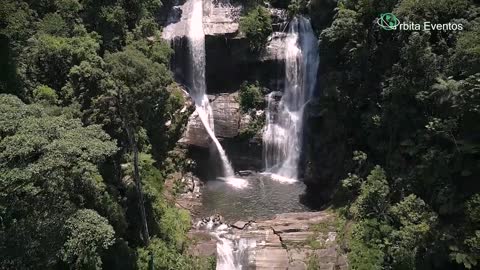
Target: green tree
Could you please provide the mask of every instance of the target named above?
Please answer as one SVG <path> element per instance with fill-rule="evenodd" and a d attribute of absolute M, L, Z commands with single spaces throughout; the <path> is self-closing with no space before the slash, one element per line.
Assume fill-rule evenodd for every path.
<path fill-rule="evenodd" d="M 111 130 L 115 137 L 126 143 L 133 154 L 133 177 L 135 181 L 139 198 L 139 203 L 140 211 L 143 227 L 143 241 L 148 244 L 149 236 L 140 176 L 138 156 L 139 152 L 138 145 L 138 132 L 141 126 L 164 115 L 161 110 L 164 110 L 158 105 L 163 103 L 169 98 L 169 94 L 166 90 L 167 85 L 172 83 L 172 77 L 169 70 L 163 65 L 153 62 L 142 53 L 134 48 L 128 47 L 124 51 L 106 55 L 105 61 L 113 80 L 113 87 L 110 89 L 104 89 L 101 95 L 96 98 L 94 105 L 96 112 L 92 117 L 94 122 L 106 124 L 107 130 Z"/>
<path fill-rule="evenodd" d="M 397 223 L 400 224 L 399 230 L 394 231 L 390 236 L 390 240 L 393 244 L 389 249 L 389 255 L 393 257 L 395 268 L 398 269 L 410 269 L 415 268 L 418 257 L 428 246 L 430 242 L 429 237 L 433 236 L 433 231 L 437 221 L 437 215 L 432 211 L 429 208 L 424 201 L 414 195 L 409 195 L 391 208 L 392 215 Z"/>
<path fill-rule="evenodd" d="M 386 178 L 385 172 L 380 166 L 376 166 L 370 173 L 366 180 L 361 185 L 360 189 L 360 193 L 355 202 L 353 203 L 351 211 L 358 218 L 383 217 L 386 215 L 389 205 L 389 187 Z"/>
<path fill-rule="evenodd" d="M 261 109 L 265 103 L 264 99 L 264 95 L 262 89 L 257 82 L 253 84 L 249 84 L 245 81 L 241 86 L 239 93 L 240 103 L 241 108 L 244 112 L 248 112 L 251 109 Z"/>
<path fill-rule="evenodd" d="M 267 9 L 261 6 L 257 6 L 249 11 L 246 15 L 241 17 L 240 22 L 240 29 L 245 35 L 249 42 L 249 46 L 251 50 L 257 52 L 263 49 L 266 43 L 269 36 L 272 32 L 272 24 L 269 12 Z"/>
<path fill-rule="evenodd" d="M 37 86 L 42 84 L 47 85 L 56 91 L 59 96 L 63 97 L 60 91 L 67 81 L 69 72 L 71 68 L 85 60 L 91 59 L 95 57 L 99 48 L 99 44 L 96 35 L 83 33 L 71 38 L 54 36 L 44 34 L 40 34 L 32 39 L 30 44 L 23 53 L 22 59 L 19 68 L 20 73 L 26 88 L 30 94 Z"/>
<path fill-rule="evenodd" d="M 2 121 L 0 129 L 0 210 L 2 223 L 0 235 L 0 251 L 4 257 L 1 267 L 23 269 L 27 266 L 34 268 L 49 268 L 58 263 L 58 255 L 65 241 L 65 236 L 62 232 L 65 223 L 77 210 L 87 206 L 97 206 L 102 203 L 94 201 L 102 198 L 92 195 L 106 191 L 96 164 L 98 164 L 117 151 L 116 146 L 98 125 L 84 127 L 79 119 L 70 119 L 64 116 L 49 116 L 40 105 L 26 105 L 17 98 L 9 95 L 0 95 L 0 114 Z"/>
<path fill-rule="evenodd" d="M 62 257 L 63 260 L 75 266 L 75 269 L 102 269 L 102 263 L 101 256 L 102 252 L 114 244 L 114 236 L 115 232 L 108 222 L 108 220 L 101 216 L 93 210 L 87 209 L 78 210 L 78 211 L 66 220 L 66 223 L 64 227 L 67 239 L 61 251 Z"/>

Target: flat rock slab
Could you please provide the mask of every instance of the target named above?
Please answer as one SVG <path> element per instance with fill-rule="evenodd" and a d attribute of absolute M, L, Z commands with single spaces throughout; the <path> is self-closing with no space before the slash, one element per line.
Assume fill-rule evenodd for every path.
<path fill-rule="evenodd" d="M 348 269 L 346 258 L 339 251 L 338 245 L 335 241 L 337 233 L 333 225 L 335 220 L 335 215 L 328 212 L 305 212 L 303 213 L 292 213 L 280 214 L 269 220 L 258 221 L 254 223 L 247 229 L 237 231 L 241 237 L 253 238 L 256 239 L 256 248 L 251 253 L 253 257 L 253 264 L 251 269 L 295 269 L 300 270 L 307 269 L 310 260 L 317 260 L 316 265 L 321 269 Z M 309 246 L 313 240 L 317 246 L 314 248 Z"/>
<path fill-rule="evenodd" d="M 263 248 L 265 249 L 256 250 L 255 255 L 255 269 L 287 269 L 289 264 L 287 250 L 280 248 Z"/>
<path fill-rule="evenodd" d="M 249 242 L 254 241 L 254 245 L 250 246 L 247 251 L 247 256 L 248 266 L 245 264 L 243 269 L 273 269 L 296 270 L 306 270 L 313 262 L 319 270 L 348 270 L 348 265 L 346 257 L 340 252 L 340 248 L 336 242 L 336 229 L 333 225 L 335 220 L 335 215 L 328 212 L 307 212 L 305 213 L 292 213 L 277 215 L 274 219 L 251 222 L 237 221 L 232 227 L 230 235 L 233 239 L 245 239 Z M 195 254 L 211 254 L 213 251 L 212 240 L 207 236 L 196 233 L 196 239 L 205 237 L 205 243 L 195 250 Z M 314 246 L 310 246 L 312 242 L 316 242 Z"/>
<path fill-rule="evenodd" d="M 312 238 L 317 238 L 316 234 L 313 232 L 308 231 L 305 231 L 301 232 L 297 232 L 285 233 L 281 233 L 280 236 L 283 242 L 304 242 Z"/>

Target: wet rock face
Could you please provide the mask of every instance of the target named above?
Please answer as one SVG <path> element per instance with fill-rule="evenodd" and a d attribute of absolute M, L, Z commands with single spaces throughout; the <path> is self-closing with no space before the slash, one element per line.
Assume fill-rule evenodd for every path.
<path fill-rule="evenodd" d="M 261 170 L 263 166 L 262 155 L 262 136 L 261 132 L 250 138 L 239 138 L 243 130 L 247 129 L 251 119 L 240 111 L 236 92 L 244 81 L 257 82 L 273 91 L 283 89 L 283 81 L 285 69 L 285 42 L 286 34 L 281 32 L 286 26 L 288 18 L 286 9 L 270 8 L 274 32 L 262 52 L 252 53 L 249 48 L 247 39 L 240 33 L 239 20 L 243 2 L 222 0 L 204 1 L 203 10 L 204 14 L 203 23 L 205 35 L 206 64 L 205 71 L 207 88 L 213 112 L 215 134 L 226 150 L 235 170 Z M 164 13 L 160 21 L 164 22 L 163 38 L 170 41 L 175 52 L 171 60 L 171 67 L 177 81 L 185 85 L 193 85 L 189 80 L 192 69 L 187 36 L 188 30 L 187 22 L 191 11 L 191 0 L 179 0 L 177 1 L 168 1 L 168 17 Z M 211 141 L 196 112 L 190 116 L 185 133 L 179 142 L 192 147 L 193 151 L 208 149 Z"/>
<path fill-rule="evenodd" d="M 219 219 L 210 218 L 199 220 L 192 231 L 192 235 L 205 233 L 207 227 L 219 237 L 241 240 L 251 243 L 245 252 L 247 265 L 244 265 L 244 269 L 307 269 L 307 265 L 314 264 L 320 269 L 337 269 L 344 270 L 348 269 L 346 257 L 341 251 L 337 239 L 338 227 L 336 227 L 335 215 L 327 212 L 305 212 L 301 213 L 289 213 L 276 215 L 275 219 L 259 221 L 238 221 L 231 225 L 224 224 Z M 211 236 L 197 243 L 203 247 L 208 244 L 211 246 L 215 237 Z M 215 254 L 212 248 L 210 254 Z M 217 225 L 212 225 L 218 220 Z"/>
<path fill-rule="evenodd" d="M 239 127 L 241 115 L 240 110 L 240 106 L 238 100 L 238 93 L 234 93 L 230 94 L 222 94 L 215 96 L 211 103 L 214 118 L 214 122 L 215 132 L 216 136 L 222 138 L 231 138 L 236 137 L 239 133 Z"/>
<path fill-rule="evenodd" d="M 233 37 L 223 36 L 206 36 L 206 78 L 208 93 L 212 94 L 231 91 L 238 88 L 245 81 L 257 81 L 269 88 L 275 89 L 279 88 L 283 79 L 285 59 L 282 42 L 284 40 L 280 34 L 273 34 L 264 50 L 259 53 L 254 53 L 250 51 L 248 42 L 245 38 L 237 36 Z"/>
<path fill-rule="evenodd" d="M 241 116 L 237 93 L 233 93 L 231 94 L 221 94 L 216 96 L 210 95 L 209 98 L 213 114 L 215 135 L 220 139 L 236 137 L 239 133 L 239 128 Z M 194 112 L 189 119 L 186 131 L 180 142 L 189 145 L 207 148 L 210 144 L 210 139 L 199 117 L 197 112 Z"/>
<path fill-rule="evenodd" d="M 262 146 L 261 131 L 251 139 L 239 139 L 240 132 L 248 125 L 249 115 L 241 112 L 240 106 L 238 100 L 238 91 L 230 94 L 226 93 L 217 95 L 209 95 L 210 102 L 212 109 L 214 121 L 214 128 L 215 134 L 225 148 L 231 162 L 236 170 L 261 170 L 263 165 L 262 156 Z M 186 130 L 184 134 L 179 142 L 192 147 L 191 150 L 197 152 L 201 151 L 203 155 L 198 155 L 200 159 L 205 159 L 205 155 L 209 156 L 207 150 L 212 143 L 196 111 L 189 118 Z M 205 160 L 199 160 L 195 159 L 199 162 L 205 162 Z"/>
<path fill-rule="evenodd" d="M 179 143 L 184 144 L 190 146 L 195 146 L 199 147 L 208 148 L 210 143 L 210 139 L 198 115 L 197 110 L 190 115 L 185 133 L 179 141 Z"/>

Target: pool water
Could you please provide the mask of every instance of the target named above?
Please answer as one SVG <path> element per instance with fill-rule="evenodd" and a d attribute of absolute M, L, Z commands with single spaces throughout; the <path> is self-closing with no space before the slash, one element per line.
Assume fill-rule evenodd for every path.
<path fill-rule="evenodd" d="M 206 182 L 202 189 L 202 206 L 199 210 L 199 216 L 209 216 L 215 214 L 219 214 L 223 216 L 226 221 L 233 222 L 239 220 L 254 220 L 267 218 L 271 218 L 276 214 L 282 213 L 307 211 L 310 209 L 299 201 L 305 190 L 305 185 L 299 181 L 287 183 L 272 179 L 269 175 L 261 174 L 253 174 L 242 178 L 248 182 L 248 186 L 240 188 L 219 179 L 211 180 Z"/>

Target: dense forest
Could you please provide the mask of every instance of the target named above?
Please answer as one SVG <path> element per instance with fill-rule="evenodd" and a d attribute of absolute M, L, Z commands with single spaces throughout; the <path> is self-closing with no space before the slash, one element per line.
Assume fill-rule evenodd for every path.
<path fill-rule="evenodd" d="M 480 5 L 476 2 L 460 0 L 430 1 L 398 1 L 343 1 L 338 4 L 333 22 L 320 33 L 322 79 L 320 84 L 323 93 L 317 108 L 327 119 L 322 126 L 312 121 L 316 129 L 321 129 L 332 151 L 340 155 L 343 178 L 334 199 L 334 204 L 342 209 L 347 218 L 355 221 L 347 248 L 352 269 L 434 269 L 477 268 L 480 262 L 480 192 L 479 178 L 480 130 Z M 378 27 L 375 21 L 379 14 L 391 11 L 404 22 L 463 23 L 465 31 L 386 31 Z M 326 169 L 319 165 L 312 171 Z"/>
<path fill-rule="evenodd" d="M 184 149 L 177 144 L 191 112 L 187 96 L 176 82 L 169 66 L 173 51 L 161 37 L 162 24 L 157 18 L 170 0 L 2 0 L 0 9 L 0 269 L 215 269 L 215 258 L 200 258 L 188 254 L 190 219 L 189 213 L 175 206 L 174 197 L 165 187 L 172 175 L 187 170 L 191 164 Z M 249 41 L 252 54 L 262 50 L 272 30 L 268 6 L 288 9 L 289 18 L 302 13 L 310 17 L 319 40 L 320 58 L 318 96 L 308 104 L 304 174 L 308 195 L 319 207 L 331 207 L 346 221 L 341 243 L 352 269 L 474 269 L 480 266 L 480 182 L 480 126 L 480 3 L 476 0 L 296 0 L 251 1 L 242 1 L 246 8 L 241 15 L 240 28 Z M 377 16 L 390 11 L 404 22 L 462 23 L 464 31 L 384 31 L 377 24 Z M 242 85 L 241 102 L 243 108 L 264 106 L 263 95 L 256 85 Z"/>
<path fill-rule="evenodd" d="M 185 234 L 190 225 L 188 214 L 176 208 L 162 195 L 164 182 L 168 175 L 184 166 L 182 150 L 173 148 L 188 115 L 178 113 L 184 105 L 184 95 L 174 82 L 168 67 L 169 58 L 172 52 L 168 44 L 158 38 L 159 27 L 153 18 L 155 13 L 163 4 L 159 1 L 81 1 L 73 0 L 7 1 L 1 3 L 1 85 L 0 126 L 0 215 L 0 269 L 131 269 L 135 268 L 146 269 L 154 255 L 157 268 L 199 269 L 200 262 L 194 263 L 194 259 L 183 255 L 185 244 Z"/>

